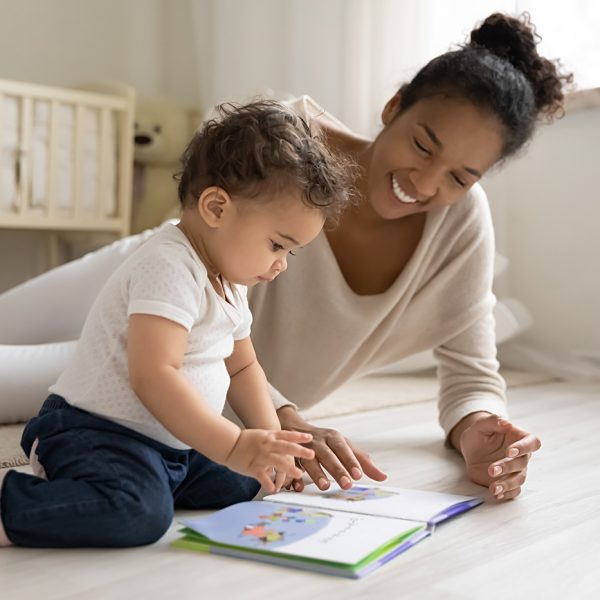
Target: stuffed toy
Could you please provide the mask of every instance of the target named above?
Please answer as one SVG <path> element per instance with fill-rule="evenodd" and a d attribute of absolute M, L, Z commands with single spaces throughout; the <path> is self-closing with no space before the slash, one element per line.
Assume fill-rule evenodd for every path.
<path fill-rule="evenodd" d="M 200 110 L 179 106 L 166 101 L 137 99 L 134 132 L 134 178 L 131 231 L 135 233 L 160 225 L 168 215 L 177 214 L 178 201 L 177 192 L 177 182 L 172 178 L 179 168 L 179 159 L 201 120 Z"/>

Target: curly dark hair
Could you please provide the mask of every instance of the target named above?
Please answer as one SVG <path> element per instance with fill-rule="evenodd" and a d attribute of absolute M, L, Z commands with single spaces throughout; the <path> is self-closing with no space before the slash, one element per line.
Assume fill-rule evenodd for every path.
<path fill-rule="evenodd" d="M 262 99 L 243 105 L 225 103 L 216 107 L 218 117 L 207 121 L 193 137 L 181 158 L 181 171 L 174 176 L 178 182 L 178 196 L 183 208 L 194 204 L 203 190 L 211 186 L 221 187 L 231 195 L 242 194 L 251 197 L 270 197 L 285 186 L 291 186 L 301 191 L 303 201 L 307 206 L 320 209 L 328 221 L 335 223 L 352 197 L 351 179 L 354 168 L 348 159 L 332 154 L 322 140 L 312 133 L 306 121 L 287 107 L 273 100 Z"/>
<path fill-rule="evenodd" d="M 551 122 L 555 117 L 563 114 L 564 89 L 573 82 L 573 75 L 561 72 L 560 61 L 547 59 L 539 55 L 536 46 L 541 38 L 536 32 L 527 12 L 518 17 L 513 17 L 499 13 L 493 13 L 471 32 L 469 42 L 456 51 L 450 51 L 435 58 L 422 68 L 410 82 L 401 87 L 400 112 L 404 111 L 423 97 L 445 94 L 462 97 L 496 116 L 504 126 L 504 142 L 501 159 L 517 153 L 532 136 L 537 122 L 542 119 Z"/>

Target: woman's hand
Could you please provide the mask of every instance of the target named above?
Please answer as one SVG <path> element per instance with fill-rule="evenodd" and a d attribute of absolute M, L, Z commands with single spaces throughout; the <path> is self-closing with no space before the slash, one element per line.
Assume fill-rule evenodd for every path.
<path fill-rule="evenodd" d="M 460 451 L 464 457 L 469 477 L 476 483 L 489 487 L 490 493 L 499 501 L 509 500 L 518 496 L 526 479 L 528 463 L 532 454 L 541 447 L 541 442 L 536 436 L 521 429 L 497 415 L 486 414 L 475 419 L 462 431 L 458 442 Z"/>
<path fill-rule="evenodd" d="M 292 406 L 285 406 L 277 410 L 282 429 L 311 434 L 313 439 L 307 446 L 315 451 L 314 459 L 303 458 L 297 461 L 321 490 L 327 489 L 330 484 L 326 473 L 327 471 L 344 490 L 352 487 L 352 479 L 357 480 L 361 478 L 363 474 L 376 481 L 384 481 L 388 476 L 374 464 L 368 454 L 358 449 L 337 431 L 333 429 L 317 427 L 306 422 Z M 295 491 L 301 491 L 304 487 L 302 480 L 298 478 L 291 482 Z"/>

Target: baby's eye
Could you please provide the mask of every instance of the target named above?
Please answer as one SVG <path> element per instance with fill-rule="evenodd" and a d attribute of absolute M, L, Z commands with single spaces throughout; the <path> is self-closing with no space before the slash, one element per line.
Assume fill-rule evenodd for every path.
<path fill-rule="evenodd" d="M 278 243 L 273 240 L 270 240 L 272 247 L 273 252 L 285 251 L 285 250 L 284 246 Z M 296 255 L 293 251 L 289 250 L 290 251 L 286 251 L 292 256 L 296 256 Z"/>

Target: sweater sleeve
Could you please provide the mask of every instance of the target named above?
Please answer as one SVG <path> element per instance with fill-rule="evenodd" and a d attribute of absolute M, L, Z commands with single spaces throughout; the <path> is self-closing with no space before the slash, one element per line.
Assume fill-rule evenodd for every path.
<path fill-rule="evenodd" d="M 456 302 L 461 321 L 464 325 L 457 333 L 434 349 L 434 355 L 438 363 L 439 395 L 439 421 L 447 437 L 458 422 L 471 413 L 481 411 L 507 417 L 505 394 L 506 388 L 505 383 L 498 370 L 499 364 L 496 358 L 495 325 L 493 310 L 496 301 L 492 291 L 494 263 L 494 233 L 485 193 L 479 187 L 475 204 L 474 227 L 455 257 L 457 268 L 453 276 L 453 289 L 450 289 L 445 301 Z"/>
<path fill-rule="evenodd" d="M 298 406 L 289 400 L 270 383 L 268 382 L 269 392 L 276 411 L 284 406 L 291 406 L 298 411 Z"/>

